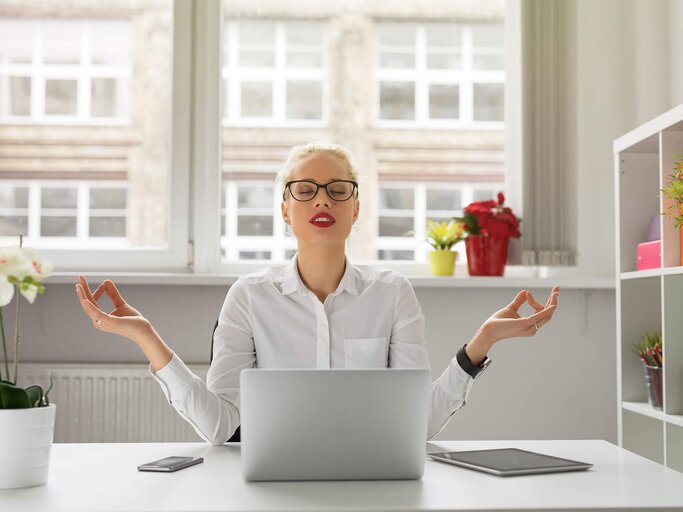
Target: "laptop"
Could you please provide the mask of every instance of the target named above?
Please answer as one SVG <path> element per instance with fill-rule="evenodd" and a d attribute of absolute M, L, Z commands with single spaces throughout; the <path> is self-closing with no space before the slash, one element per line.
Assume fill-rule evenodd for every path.
<path fill-rule="evenodd" d="M 241 470 L 246 481 L 367 480 L 419 479 L 423 475 L 426 453 L 428 401 L 431 378 L 427 369 L 246 369 L 240 373 L 241 401 Z"/>

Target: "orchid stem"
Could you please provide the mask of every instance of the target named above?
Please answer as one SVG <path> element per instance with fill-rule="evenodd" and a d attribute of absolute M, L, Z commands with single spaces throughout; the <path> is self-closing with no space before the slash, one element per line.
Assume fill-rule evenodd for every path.
<path fill-rule="evenodd" d="M 7 381 L 10 381 L 10 376 L 7 351 L 5 331 L 4 330 L 4 323 L 3 316 L 2 312 L 4 308 L 0 307 L 0 331 L 2 336 L 3 350 L 4 360 L 5 372 L 7 376 Z M 1 381 L 2 375 L 0 371 L 0 379 Z"/>
<path fill-rule="evenodd" d="M 20 284 L 17 284 L 17 304 L 16 308 L 15 331 L 15 343 L 14 366 L 14 377 L 13 384 L 17 385 L 18 368 L 19 354 L 18 356 L 20 339 L 19 330 L 20 306 L 21 301 L 20 298 Z"/>

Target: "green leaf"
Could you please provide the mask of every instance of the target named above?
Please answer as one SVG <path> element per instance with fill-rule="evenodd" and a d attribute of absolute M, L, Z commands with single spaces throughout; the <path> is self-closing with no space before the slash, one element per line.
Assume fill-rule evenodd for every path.
<path fill-rule="evenodd" d="M 54 384 L 53 380 L 53 376 L 54 375 L 50 374 L 50 385 L 46 391 L 45 390 L 43 406 L 49 406 L 50 404 L 48 396 L 50 391 L 51 391 Z"/>
<path fill-rule="evenodd" d="M 5 381 L 0 381 L 0 409 L 15 409 L 30 408 L 31 404 L 29 396 L 25 390 Z"/>
<path fill-rule="evenodd" d="M 25 390 L 28 396 L 31 407 L 39 407 L 42 401 L 43 396 L 43 392 L 42 388 L 38 385 L 33 385 L 26 388 Z"/>

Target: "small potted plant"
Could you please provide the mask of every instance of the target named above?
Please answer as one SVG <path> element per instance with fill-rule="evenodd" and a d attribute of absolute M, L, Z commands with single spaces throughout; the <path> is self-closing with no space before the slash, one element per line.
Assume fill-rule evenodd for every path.
<path fill-rule="evenodd" d="M 663 405 L 662 370 L 663 366 L 662 351 L 662 337 L 660 332 L 656 331 L 651 331 L 645 333 L 640 340 L 636 343 L 635 348 L 644 366 L 644 371 L 648 393 L 648 399 L 650 406 L 662 411 Z"/>
<path fill-rule="evenodd" d="M 683 224 L 683 154 L 674 157 L 676 159 L 674 163 L 673 172 L 666 187 L 661 190 L 665 198 L 669 200 L 664 212 L 661 214 L 666 216 L 674 221 L 674 228 L 679 230 L 679 243 L 680 249 L 679 264 L 683 266 L 683 230 L 680 229 Z"/>
<path fill-rule="evenodd" d="M 504 206 L 504 195 L 499 193 L 496 199 L 474 202 L 465 207 L 463 216 L 453 218 L 456 222 L 464 224 L 464 231 L 469 275 L 502 276 L 507 260 L 509 238 L 519 238 L 521 235 L 519 227 L 522 220 L 515 216 L 510 208 Z"/>
<path fill-rule="evenodd" d="M 25 388 L 17 385 L 19 365 L 20 330 L 20 295 L 32 304 L 37 296 L 46 290 L 40 282 L 52 272 L 52 264 L 48 261 L 41 261 L 33 249 L 22 247 L 22 240 L 20 236 L 19 247 L 0 248 L 0 334 L 2 338 L 2 353 L 3 363 L 0 367 L 0 446 L 2 450 L 0 457 L 0 489 L 27 487 L 45 484 L 47 479 L 50 451 L 53 438 L 56 406 L 50 403 L 48 395 L 52 385 L 45 392 L 40 385 L 31 385 Z M 7 348 L 7 342 L 4 325 L 4 310 L 16 295 L 13 371 L 11 375 Z"/>
<path fill-rule="evenodd" d="M 429 253 L 429 259 L 431 271 L 434 276 L 453 276 L 455 268 L 455 262 L 457 258 L 457 252 L 450 250 L 453 246 L 463 239 L 463 225 L 452 220 L 450 221 L 437 222 L 427 219 L 427 242 L 435 249 Z"/>

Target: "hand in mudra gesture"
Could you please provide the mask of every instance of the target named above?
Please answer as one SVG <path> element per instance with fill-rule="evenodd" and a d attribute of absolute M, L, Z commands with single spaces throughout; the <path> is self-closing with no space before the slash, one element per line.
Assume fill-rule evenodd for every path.
<path fill-rule="evenodd" d="M 495 313 L 483 324 L 482 328 L 494 342 L 507 338 L 518 337 L 526 337 L 535 335 L 541 327 L 550 321 L 556 309 L 559 292 L 559 286 L 554 286 L 545 305 L 540 304 L 529 291 L 524 290 L 519 292 L 513 301 L 505 307 Z M 535 310 L 534 314 L 523 318 L 519 313 L 519 308 L 527 302 Z"/>
<path fill-rule="evenodd" d="M 79 276 L 79 281 L 76 285 L 76 292 L 83 309 L 98 330 L 121 335 L 135 341 L 151 329 L 151 325 L 147 319 L 143 317 L 141 313 L 131 306 L 127 304 L 113 282 L 107 279 L 92 293 L 85 276 Z M 101 309 L 97 302 L 105 292 L 109 298 L 115 309 L 108 314 Z"/>

